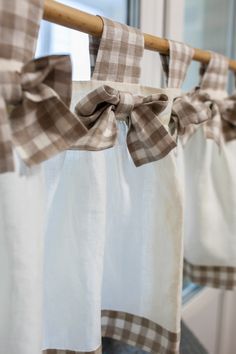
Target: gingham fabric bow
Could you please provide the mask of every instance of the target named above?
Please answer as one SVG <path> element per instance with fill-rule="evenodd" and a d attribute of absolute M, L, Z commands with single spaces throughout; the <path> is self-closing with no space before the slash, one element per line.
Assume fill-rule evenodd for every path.
<path fill-rule="evenodd" d="M 197 88 L 191 92 L 181 96 L 176 99 L 173 104 L 172 111 L 172 115 L 171 119 L 175 122 L 175 126 L 177 129 L 179 135 L 182 136 L 182 141 L 183 145 L 185 145 L 198 128 L 198 125 L 203 124 L 203 128 L 204 132 L 206 138 L 211 138 L 215 140 L 220 145 L 220 139 L 221 115 L 217 103 L 210 98 L 209 94 L 200 90 L 201 89 Z"/>
<path fill-rule="evenodd" d="M 160 159 L 168 154 L 176 145 L 167 127 L 163 124 L 159 115 L 167 107 L 169 99 L 165 94 L 156 94 L 145 97 L 133 94 L 129 92 L 119 91 L 107 85 L 103 85 L 104 81 L 108 81 L 137 84 L 140 78 L 141 68 L 140 66 L 144 48 L 144 41 L 143 34 L 138 30 L 116 22 L 103 18 L 104 24 L 102 38 L 98 39 L 90 37 L 90 51 L 92 79 L 98 80 L 102 80 L 101 86 L 89 93 L 75 106 L 75 112 L 79 118 L 89 130 L 88 134 L 80 140 L 75 148 L 87 150 L 101 150 L 114 146 L 117 140 L 118 134 L 117 120 L 125 120 L 128 126 L 127 139 L 127 146 L 135 165 L 138 166 Z"/>
<path fill-rule="evenodd" d="M 228 62 L 226 58 L 216 53 L 213 53 L 209 64 L 207 68 L 203 67 L 201 69 L 203 75 L 200 86 L 189 93 L 183 95 L 175 100 L 172 109 L 172 118 L 175 123 L 179 134 L 183 135 L 182 140 L 184 146 L 190 138 L 196 131 L 199 125 L 202 125 L 205 137 L 212 139 L 220 146 L 223 139 L 226 141 L 231 140 L 236 136 L 235 129 L 235 96 L 227 97 L 229 98 L 219 100 L 212 97 L 217 91 L 221 92 L 225 89 L 227 82 L 227 78 Z M 208 90 L 213 93 L 209 95 Z"/>
<path fill-rule="evenodd" d="M 71 71 L 71 64 L 69 56 L 51 56 L 30 61 L 28 64 L 24 65 L 20 72 L 12 71 L 0 71 L 0 173 L 14 170 L 13 155 L 13 148 L 15 148 L 21 159 L 28 165 L 37 164 L 48 159 L 61 151 L 71 147 L 80 137 L 86 134 L 87 130 L 79 120 L 79 119 L 72 114 L 67 107 L 70 103 Z"/>
<path fill-rule="evenodd" d="M 127 137 L 127 145 L 135 165 L 140 166 L 147 163 L 158 160 L 168 154 L 177 145 L 163 124 L 158 116 L 167 107 L 168 101 L 168 97 L 163 94 L 156 94 L 145 97 L 141 96 L 136 96 L 128 92 L 119 91 L 107 85 L 103 85 L 86 95 L 75 107 L 75 112 L 79 118 L 89 130 L 88 134 L 80 139 L 78 148 L 86 150 L 102 150 L 114 146 L 116 142 L 118 133 L 117 120 L 126 120 L 129 127 Z"/>
<path fill-rule="evenodd" d="M 198 128 L 197 125 L 202 125 L 205 138 L 212 139 L 220 146 L 223 140 L 227 142 L 236 138 L 236 94 L 221 100 L 212 99 L 209 94 L 198 89 L 193 92 L 176 99 L 173 105 L 172 114 L 172 118 L 178 128 L 179 135 L 183 135 L 182 140 L 184 146 Z"/>

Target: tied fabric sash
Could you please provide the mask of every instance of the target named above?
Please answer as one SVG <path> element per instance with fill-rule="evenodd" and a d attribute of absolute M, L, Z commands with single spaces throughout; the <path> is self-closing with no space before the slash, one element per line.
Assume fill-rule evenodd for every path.
<path fill-rule="evenodd" d="M 124 120 L 128 123 L 127 146 L 135 165 L 138 166 L 158 160 L 168 154 L 172 149 L 176 147 L 176 143 L 159 118 L 159 114 L 164 111 L 168 104 L 168 97 L 164 94 L 155 94 L 145 97 L 132 94 L 128 92 L 119 91 L 107 85 L 103 85 L 89 93 L 82 99 L 78 103 L 75 108 L 75 112 L 79 118 L 88 129 L 88 134 L 80 139 L 78 148 L 85 150 L 99 150 L 106 149 L 115 145 L 118 133 L 117 120 Z"/>
<path fill-rule="evenodd" d="M 33 60 L 23 66 L 20 72 L 12 71 L 0 71 L 0 173 L 14 171 L 13 147 L 15 148 L 21 159 L 29 166 L 39 163 L 52 157 L 59 152 L 69 148 L 81 137 L 88 132 L 87 130 L 77 117 L 72 114 L 67 106 L 70 104 L 71 90 L 71 62 L 69 56 L 50 56 Z"/>
<path fill-rule="evenodd" d="M 236 139 L 236 94 L 221 100 L 212 99 L 208 93 L 198 87 L 191 92 L 183 95 L 174 100 L 171 118 L 174 122 L 179 135 L 182 135 L 183 146 L 185 145 L 198 128 L 202 124 L 205 137 L 213 140 L 220 146 L 223 141 L 228 141 Z"/>

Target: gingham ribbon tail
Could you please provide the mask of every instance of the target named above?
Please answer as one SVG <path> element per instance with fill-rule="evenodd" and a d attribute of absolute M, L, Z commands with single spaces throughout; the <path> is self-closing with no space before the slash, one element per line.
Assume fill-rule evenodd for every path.
<path fill-rule="evenodd" d="M 234 93 L 234 94 L 227 98 L 222 102 L 219 105 L 221 113 L 222 119 L 222 126 L 223 134 L 225 141 L 230 141 L 236 139 L 236 93 Z"/>
<path fill-rule="evenodd" d="M 23 66 L 20 72 L 8 71 L 0 71 L 0 173 L 6 172 L 14 170 L 13 150 L 15 150 L 22 160 L 29 166 L 39 163 L 70 147 L 82 136 L 88 131 L 81 122 L 71 113 L 67 107 L 70 103 L 71 91 L 71 64 L 69 56 L 50 56 L 33 60 Z"/>
<path fill-rule="evenodd" d="M 75 109 L 76 114 L 89 130 L 88 134 L 80 140 L 79 149 L 90 150 L 99 150 L 108 148 L 114 146 L 116 142 L 118 133 L 117 120 L 124 120 L 128 123 L 127 144 L 128 148 L 135 165 L 138 166 L 158 160 L 168 154 L 172 149 L 176 147 L 176 143 L 169 132 L 168 127 L 166 128 L 160 119 L 159 114 L 164 111 L 168 103 L 168 97 L 163 94 L 156 94 L 145 97 L 141 96 L 133 95 L 131 93 L 119 91 L 109 86 L 104 85 L 91 92 L 78 102 Z"/>

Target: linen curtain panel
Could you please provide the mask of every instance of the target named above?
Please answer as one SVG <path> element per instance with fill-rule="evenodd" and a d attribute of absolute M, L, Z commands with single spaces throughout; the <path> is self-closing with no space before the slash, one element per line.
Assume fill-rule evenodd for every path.
<path fill-rule="evenodd" d="M 201 66 L 201 78 L 200 85 L 182 99 L 182 105 L 191 104 L 191 108 L 195 115 L 202 123 L 188 128 L 183 140 L 184 147 L 183 154 L 185 201 L 185 261 L 184 270 L 187 277 L 195 283 L 223 289 L 234 289 L 236 282 L 236 246 L 235 242 L 236 226 L 236 196 L 234 187 L 236 174 L 235 146 L 236 128 L 235 93 L 229 97 L 227 93 L 228 59 L 214 52 L 208 65 Z"/>
<path fill-rule="evenodd" d="M 192 58 L 192 49 L 182 44 L 171 42 L 170 59 L 165 66 L 168 70 L 168 89 L 149 88 L 139 85 L 140 65 L 143 53 L 143 36 L 139 31 L 103 18 L 104 26 L 102 41 L 92 40 L 90 47 L 94 69 L 91 81 L 73 83 L 72 109 L 90 130 L 73 149 L 62 154 L 47 163 L 48 189 L 51 194 L 45 244 L 45 322 L 46 332 L 44 340 L 45 353 L 49 354 L 50 350 L 60 348 L 78 352 L 101 353 L 101 335 L 117 339 L 152 353 L 177 353 L 179 348 L 182 271 L 182 232 L 183 220 L 182 197 L 175 156 L 176 136 L 171 134 L 169 127 L 173 99 L 181 93 L 180 87 Z"/>
<path fill-rule="evenodd" d="M 234 186 L 236 178 L 235 150 L 236 126 L 236 94 L 229 96 L 226 91 L 228 62 L 223 56 L 212 52 L 210 64 L 201 66 L 199 86 L 187 93 L 181 93 L 181 87 L 193 56 L 193 49 L 182 43 L 169 41 L 169 56 L 161 56 L 167 88 L 144 87 L 139 83 L 145 39 L 139 30 L 102 18 L 104 25 L 102 39 L 90 38 L 90 48 L 92 79 L 87 82 L 71 82 L 71 59 L 65 55 L 56 55 L 33 59 L 43 8 L 43 0 L 11 0 L 7 6 L 0 0 L 0 247 L 0 352 L 10 354 L 35 354 L 102 353 L 101 336 L 119 340 L 150 353 L 175 354 L 179 353 L 182 273 L 197 284 L 233 290 L 236 280 L 236 246 L 235 242 L 236 222 L 236 194 Z"/>

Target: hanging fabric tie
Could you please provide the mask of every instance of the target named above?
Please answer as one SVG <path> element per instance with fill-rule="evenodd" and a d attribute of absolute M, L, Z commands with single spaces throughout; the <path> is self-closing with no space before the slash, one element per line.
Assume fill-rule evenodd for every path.
<path fill-rule="evenodd" d="M 87 94 L 76 106 L 75 112 L 79 118 L 88 129 L 88 134 L 78 141 L 76 148 L 84 150 L 101 150 L 114 146 L 117 140 L 117 120 L 123 119 L 127 122 L 129 129 L 127 135 L 127 145 L 130 153 L 136 166 L 140 166 L 160 159 L 167 155 L 172 149 L 176 147 L 176 143 L 169 131 L 159 118 L 160 113 L 164 111 L 169 103 L 168 96 L 164 94 L 157 94 L 146 96 L 134 95 L 130 93 L 116 90 L 106 85 L 104 85 Z M 114 26 L 113 22 L 107 19 L 103 19 L 104 23 L 104 32 L 100 43 L 98 55 L 97 56 L 98 44 L 98 39 L 91 39 L 92 57 L 92 68 L 95 62 L 94 55 L 96 58 L 96 65 L 94 69 L 93 79 L 121 82 L 125 74 L 126 82 L 137 83 L 140 75 L 140 60 L 143 53 L 143 39 L 140 33 L 134 29 L 125 30 L 122 26 L 118 24 Z M 127 55 L 113 55 L 115 53 L 119 54 L 121 41 L 122 49 Z M 113 40 L 120 44 L 114 47 Z"/>
<path fill-rule="evenodd" d="M 169 55 L 160 55 L 161 60 L 163 69 L 165 74 L 165 78 L 167 87 L 176 88 L 180 88 L 183 83 L 185 79 L 190 62 L 191 63 L 194 52 L 193 48 L 181 42 L 177 42 L 169 40 Z"/>
<path fill-rule="evenodd" d="M 235 119 L 229 112 L 234 106 L 234 97 L 223 99 L 213 99 L 207 90 L 216 90 L 225 89 L 227 82 L 228 60 L 224 56 L 212 52 L 210 62 L 208 66 L 202 65 L 201 70 L 202 79 L 200 83 L 200 86 L 176 99 L 173 105 L 173 119 L 178 119 L 178 131 L 180 135 L 183 135 L 182 139 L 183 145 L 185 145 L 198 128 L 199 125 L 203 125 L 204 136 L 208 139 L 212 139 L 220 146 L 223 141 L 228 141 L 230 139 L 229 132 L 233 131 L 231 127 L 234 123 Z"/>
<path fill-rule="evenodd" d="M 194 52 L 193 48 L 180 42 L 176 42 L 169 40 L 169 56 L 161 55 L 161 59 L 163 68 L 165 74 L 166 82 L 167 87 L 177 88 L 181 87 L 186 75 L 187 71 L 192 59 Z M 183 96 L 175 98 L 173 103 L 172 108 L 171 116 L 169 126 L 172 134 L 176 136 L 177 141 L 177 136 L 183 134 L 185 127 L 187 127 L 191 124 L 196 124 L 196 122 L 192 119 L 191 115 L 187 114 L 186 117 L 175 113 L 178 112 L 178 105 L 182 110 L 183 100 Z M 192 109 L 192 106 L 189 107 Z"/>
<path fill-rule="evenodd" d="M 102 19 L 104 24 L 103 29 L 103 33 L 101 38 L 97 38 L 90 36 L 89 40 L 91 67 L 93 80 L 101 80 L 105 81 L 107 80 L 115 82 L 123 82 L 125 76 L 127 83 L 138 83 L 141 71 L 141 61 L 144 49 L 144 39 L 142 33 L 137 29 L 118 23 L 116 23 L 104 17 Z"/>
<path fill-rule="evenodd" d="M 39 163 L 50 158 L 60 152 L 69 148 L 82 136 L 87 133 L 87 130 L 77 117 L 72 114 L 68 107 L 70 103 L 71 89 L 71 62 L 69 56 L 59 55 L 41 58 L 33 60 L 15 70 L 13 64 L 2 57 L 0 61 L 0 99 L 0 173 L 14 171 L 13 149 L 15 148 L 20 158 L 29 166 Z"/>

